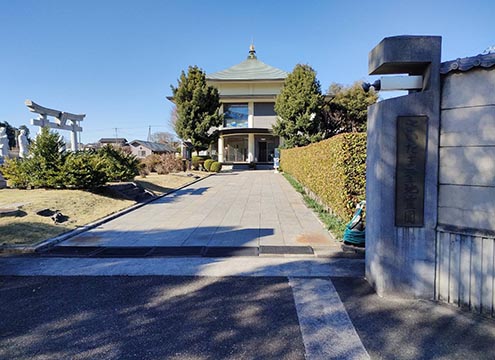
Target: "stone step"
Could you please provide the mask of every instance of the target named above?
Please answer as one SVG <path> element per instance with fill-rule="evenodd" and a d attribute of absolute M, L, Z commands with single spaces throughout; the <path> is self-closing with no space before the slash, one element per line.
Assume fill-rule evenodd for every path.
<path fill-rule="evenodd" d="M 116 184 L 108 185 L 108 189 L 112 192 L 118 195 L 127 199 L 136 201 L 137 202 L 142 202 L 146 201 L 155 197 L 153 194 L 140 187 L 135 183 L 123 183 L 121 184 Z"/>

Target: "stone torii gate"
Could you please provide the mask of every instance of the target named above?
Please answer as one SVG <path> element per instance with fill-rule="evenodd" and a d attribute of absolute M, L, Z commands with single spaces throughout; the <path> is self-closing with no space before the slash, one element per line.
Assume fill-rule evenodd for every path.
<path fill-rule="evenodd" d="M 80 127 L 80 122 L 84 120 L 86 114 L 74 114 L 57 110 L 46 108 L 39 105 L 30 100 L 26 100 L 25 104 L 29 109 L 32 112 L 39 114 L 38 119 L 31 119 L 31 125 L 40 126 L 40 132 L 43 127 L 47 127 L 55 129 L 71 131 L 71 151 L 78 151 L 78 139 L 77 132 L 82 132 L 82 127 Z M 48 118 L 49 116 L 54 117 L 54 122 L 50 122 Z"/>

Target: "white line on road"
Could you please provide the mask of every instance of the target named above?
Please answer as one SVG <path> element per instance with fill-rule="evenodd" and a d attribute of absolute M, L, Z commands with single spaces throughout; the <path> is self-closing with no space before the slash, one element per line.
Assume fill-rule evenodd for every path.
<path fill-rule="evenodd" d="M 289 282 L 292 289 L 306 353 L 306 358 L 310 360 L 345 359 L 361 360 L 370 358 L 357 333 L 333 284 L 330 279 L 306 278 L 296 278 L 290 277 Z"/>

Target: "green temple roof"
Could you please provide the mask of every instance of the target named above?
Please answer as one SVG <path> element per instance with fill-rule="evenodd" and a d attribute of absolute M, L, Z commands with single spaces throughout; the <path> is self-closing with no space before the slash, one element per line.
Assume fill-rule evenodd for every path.
<path fill-rule="evenodd" d="M 251 45 L 248 58 L 244 61 L 227 69 L 210 74 L 205 77 L 209 80 L 220 81 L 242 81 L 265 80 L 284 80 L 288 75 L 288 73 L 280 69 L 268 65 L 257 59 L 253 45 Z"/>

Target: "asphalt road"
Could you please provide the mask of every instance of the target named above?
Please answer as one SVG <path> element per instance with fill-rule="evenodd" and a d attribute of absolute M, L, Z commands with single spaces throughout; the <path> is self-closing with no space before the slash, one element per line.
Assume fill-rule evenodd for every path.
<path fill-rule="evenodd" d="M 220 278 L 198 277 L 80 277 L 0 277 L 0 304 L 2 311 L 0 318 L 0 358 L 5 359 L 304 359 L 304 348 L 291 289 L 286 278 Z"/>
<path fill-rule="evenodd" d="M 364 279 L 347 277 L 316 277 L 254 276 L 232 277 L 204 276 L 0 276 L 0 359 L 304 359 L 317 360 L 359 358 L 384 359 L 495 359 L 495 321 L 456 308 L 427 301 L 382 299 L 376 295 Z"/>

